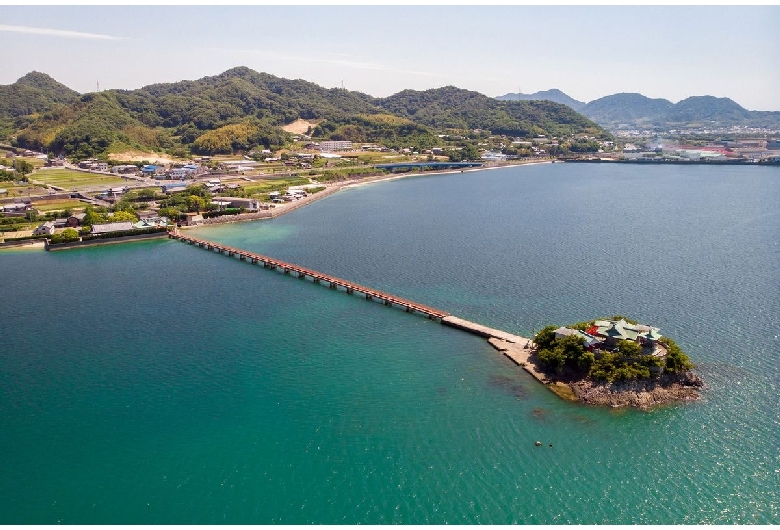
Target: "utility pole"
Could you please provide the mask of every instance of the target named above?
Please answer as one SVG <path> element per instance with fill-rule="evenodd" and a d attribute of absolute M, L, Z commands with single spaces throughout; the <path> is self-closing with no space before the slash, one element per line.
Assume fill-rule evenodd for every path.
<path fill-rule="evenodd" d="M 96 81 L 96 91 L 98 92 L 100 91 L 99 86 L 99 81 Z"/>

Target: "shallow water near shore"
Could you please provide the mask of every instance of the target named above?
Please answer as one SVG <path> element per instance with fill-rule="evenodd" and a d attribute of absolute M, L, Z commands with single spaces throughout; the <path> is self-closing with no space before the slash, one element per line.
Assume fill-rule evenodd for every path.
<path fill-rule="evenodd" d="M 55 524 L 287 523 L 615 524 L 780 523 L 780 287 L 780 172 L 777 168 L 558 164 L 395 180 L 345 190 L 277 219 L 197 229 L 196 235 L 312 268 L 451 312 L 457 316 L 526 336 L 543 327 L 620 313 L 660 327 L 690 355 L 708 386 L 700 402 L 644 412 L 587 407 L 562 401 L 480 339 L 429 320 L 179 242 L 168 240 L 56 252 L 2 251 L 5 344 L 0 353 L 1 522 Z"/>

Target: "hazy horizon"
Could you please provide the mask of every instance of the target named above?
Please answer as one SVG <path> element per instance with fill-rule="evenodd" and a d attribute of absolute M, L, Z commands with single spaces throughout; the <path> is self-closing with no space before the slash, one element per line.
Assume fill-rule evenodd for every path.
<path fill-rule="evenodd" d="M 405 89 L 424 90 L 452 85 L 492 97 L 520 92 L 528 94 L 555 88 L 584 103 L 624 91 L 677 102 L 691 96 L 727 97 L 749 110 L 780 111 L 780 70 L 768 62 L 772 49 L 780 49 L 780 6 L 741 7 L 529 6 L 291 6 L 164 6 L 4 6 L 0 34 L 0 45 L 18 52 L 6 57 L 0 76 L 0 85 L 10 84 L 31 71 L 43 72 L 80 93 L 109 89 L 137 89 L 151 84 L 195 80 L 241 66 L 287 79 L 303 79 L 327 88 L 341 87 L 383 98 Z"/>

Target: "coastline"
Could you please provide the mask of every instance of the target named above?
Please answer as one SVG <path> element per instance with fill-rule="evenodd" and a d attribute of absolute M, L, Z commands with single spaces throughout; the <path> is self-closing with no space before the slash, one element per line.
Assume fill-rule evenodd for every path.
<path fill-rule="evenodd" d="M 531 165 L 550 164 L 552 160 L 546 160 L 542 161 L 534 161 L 512 164 L 508 164 L 476 168 L 471 168 L 459 170 L 448 170 L 406 173 L 401 174 L 375 177 L 370 177 L 357 182 L 345 185 L 344 187 L 358 187 L 370 184 L 395 180 L 409 177 L 432 176 L 448 174 L 467 173 L 492 170 Z"/>
<path fill-rule="evenodd" d="M 535 345 L 529 339 L 515 340 L 508 340 L 492 337 L 487 340 L 494 347 L 557 395 L 563 399 L 588 405 L 607 406 L 614 408 L 630 407 L 645 410 L 664 405 L 696 401 L 701 398 L 699 390 L 704 386 L 702 380 L 694 373 L 690 371 L 680 374 L 666 374 L 657 379 L 642 380 L 619 383 L 613 383 L 598 381 L 588 378 L 570 381 L 565 381 L 549 374 L 540 368 Z M 527 344 L 522 344 L 522 340 L 527 340 Z"/>
<path fill-rule="evenodd" d="M 253 213 L 241 214 L 234 216 L 224 216 L 206 220 L 201 224 L 193 226 L 183 226 L 179 229 L 201 228 L 217 224 L 236 223 L 276 218 L 309 204 L 317 200 L 324 198 L 344 189 L 360 187 L 372 184 L 406 178 L 425 176 L 437 176 L 442 175 L 493 170 L 522 166 L 546 164 L 553 163 L 549 160 L 544 160 L 469 169 L 414 172 L 392 175 L 384 175 L 359 179 L 352 181 L 342 181 L 331 184 L 325 184 L 325 189 L 292 202 L 276 205 L 271 209 Z"/>
<path fill-rule="evenodd" d="M 704 385 L 694 373 L 687 373 L 680 376 L 615 384 L 601 382 L 586 378 L 577 380 L 562 380 L 542 369 L 536 354 L 536 346 L 531 339 L 490 328 L 452 316 L 441 319 L 442 324 L 485 337 L 492 346 L 561 398 L 570 401 L 593 405 L 607 405 L 614 408 L 630 406 L 642 409 L 677 402 L 694 401 L 699 399 L 698 389 Z M 432 176 L 490 170 L 527 165 L 549 164 L 553 161 L 546 160 L 512 164 L 505 164 L 479 168 L 414 172 L 378 176 L 332 183 L 320 191 L 297 200 L 276 205 L 271 209 L 258 212 L 212 218 L 199 225 L 184 227 L 180 229 L 200 228 L 214 224 L 236 223 L 275 218 L 303 207 L 319 199 L 327 197 L 343 189 L 411 177 Z M 141 234 L 109 239 L 49 245 L 40 240 L 24 241 L 9 245 L 12 249 L 22 247 L 31 249 L 60 250 L 82 247 L 124 243 L 148 239 L 156 239 L 169 237 L 168 231 L 157 234 Z"/>

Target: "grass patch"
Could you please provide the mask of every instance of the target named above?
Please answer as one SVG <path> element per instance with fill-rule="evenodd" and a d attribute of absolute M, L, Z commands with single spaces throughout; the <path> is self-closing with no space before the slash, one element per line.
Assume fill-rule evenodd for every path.
<path fill-rule="evenodd" d="M 87 205 L 80 201 L 72 199 L 55 199 L 53 200 L 49 200 L 33 201 L 33 207 L 42 212 L 56 211 L 69 209 L 71 210 L 78 209 L 82 209 Z"/>
<path fill-rule="evenodd" d="M 120 177 L 110 176 L 78 171 L 67 169 L 48 169 L 34 172 L 29 178 L 37 182 L 41 182 L 49 186 L 55 186 L 67 189 L 83 187 L 104 186 L 108 186 L 120 184 L 126 181 Z"/>
<path fill-rule="evenodd" d="M 33 157 L 19 157 L 19 158 L 28 162 L 29 163 L 36 169 L 44 166 L 45 162 L 45 160 Z"/>

